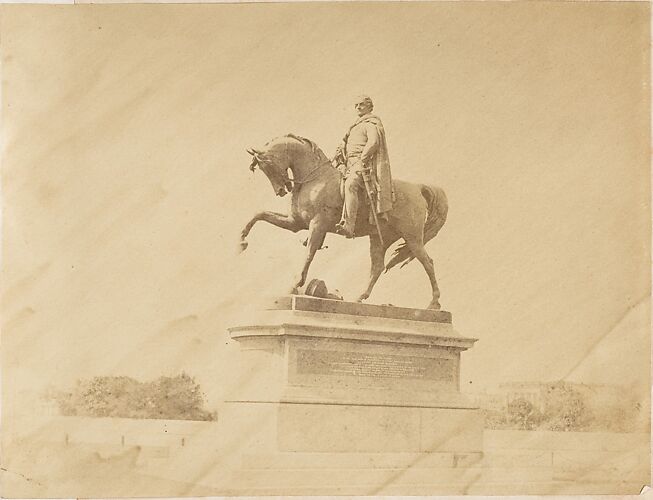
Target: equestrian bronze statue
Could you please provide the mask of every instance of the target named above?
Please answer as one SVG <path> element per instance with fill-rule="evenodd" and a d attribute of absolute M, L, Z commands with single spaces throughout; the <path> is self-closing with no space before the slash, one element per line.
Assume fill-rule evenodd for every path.
<path fill-rule="evenodd" d="M 281 228 L 295 232 L 308 229 L 306 257 L 298 279 L 294 283 L 291 293 L 298 293 L 298 289 L 305 284 L 309 268 L 317 250 L 321 248 L 327 233 L 336 233 L 343 209 L 343 196 L 341 190 L 342 174 L 312 140 L 289 134 L 269 141 L 262 149 L 247 149 L 253 158 L 249 169 L 253 171 L 258 167 L 268 178 L 276 195 L 281 197 L 292 192 L 290 212 L 286 214 L 267 211 L 256 214 L 246 225 L 241 233 L 240 250 L 245 250 L 248 246 L 246 239 L 253 226 L 259 221 L 264 221 Z M 402 267 L 415 258 L 422 264 L 429 278 L 432 288 L 432 298 L 428 309 L 440 309 L 440 294 L 435 275 L 433 262 L 425 249 L 424 244 L 435 237 L 445 222 L 448 210 L 447 198 L 443 190 L 438 187 L 393 180 L 394 200 L 392 210 L 378 220 L 380 237 L 369 213 L 370 208 L 366 202 L 360 204 L 354 236 L 369 236 L 371 265 L 369 281 L 367 287 L 359 297 L 358 302 L 367 299 L 381 273 L 401 263 Z M 399 239 L 404 240 L 395 251 L 388 263 L 384 267 L 386 250 Z"/>

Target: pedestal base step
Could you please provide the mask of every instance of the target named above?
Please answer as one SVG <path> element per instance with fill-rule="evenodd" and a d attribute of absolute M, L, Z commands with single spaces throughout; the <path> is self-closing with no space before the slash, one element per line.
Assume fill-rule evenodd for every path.
<path fill-rule="evenodd" d="M 382 488 L 386 485 L 404 485 L 408 487 L 419 485 L 423 486 L 432 485 L 432 491 L 438 491 L 438 485 L 453 485 L 468 486 L 479 483 L 498 482 L 510 482 L 517 476 L 522 483 L 553 481 L 551 468 L 487 468 L 481 467 L 447 468 L 394 468 L 358 469 L 354 468 L 344 469 L 287 469 L 281 470 L 255 469 L 235 471 L 232 483 L 243 489 L 272 487 L 277 488 L 287 488 L 354 487 L 367 487 L 369 492 Z"/>
<path fill-rule="evenodd" d="M 293 469 L 357 469 L 444 468 L 451 468 L 477 466 L 485 466 L 482 452 L 460 453 L 300 453 L 282 453 L 256 454 L 243 455 L 242 460 L 242 469 L 272 469 L 276 470 Z"/>
<path fill-rule="evenodd" d="M 552 461 L 551 453 L 538 450 L 505 450 L 501 452 L 477 453 L 292 453 L 283 452 L 243 455 L 240 469 L 235 471 L 228 482 L 231 494 L 248 495 L 454 495 L 466 494 L 487 495 L 601 494 L 638 494 L 642 486 L 636 479 L 647 475 L 642 473 L 619 477 L 613 474 L 565 476 Z"/>
<path fill-rule="evenodd" d="M 284 452 L 261 454 L 245 454 L 242 458 L 242 469 L 311 469 L 324 468 L 328 469 L 351 468 L 459 468 L 463 467 L 514 468 L 553 467 L 556 472 L 555 479 L 570 480 L 574 477 L 562 477 L 562 470 L 577 472 L 584 467 L 564 467 L 555 461 L 552 452 L 540 450 L 494 450 L 487 452 L 441 452 L 419 453 L 318 453 Z M 609 471 L 596 463 L 584 468 L 590 470 L 599 470 L 604 479 Z M 628 469 L 637 472 L 637 463 Z M 629 479 L 620 472 L 619 477 L 625 480 Z"/>
<path fill-rule="evenodd" d="M 373 495 L 394 496 L 468 495 L 499 496 L 546 495 L 636 495 L 640 493 L 642 487 L 641 483 L 625 482 L 579 483 L 559 481 L 551 481 L 527 483 L 521 483 L 516 478 L 514 482 L 477 483 L 466 485 L 460 484 L 416 485 L 380 485 L 376 487 L 347 487 L 333 486 L 302 488 L 277 488 L 221 489 L 220 494 L 226 496 L 350 496 L 369 496 Z"/>

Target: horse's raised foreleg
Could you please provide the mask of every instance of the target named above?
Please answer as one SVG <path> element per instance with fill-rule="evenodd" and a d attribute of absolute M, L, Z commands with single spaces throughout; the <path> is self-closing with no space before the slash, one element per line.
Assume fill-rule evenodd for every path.
<path fill-rule="evenodd" d="M 433 261 L 426 251 L 422 242 L 413 240 L 410 238 L 405 238 L 407 245 L 416 259 L 422 264 L 429 278 L 432 289 L 432 300 L 427 309 L 432 309 L 439 310 L 441 306 L 439 302 L 440 293 L 435 274 Z"/>
<path fill-rule="evenodd" d="M 291 291 L 292 294 L 297 294 L 299 288 L 305 284 L 309 269 L 313 259 L 317 251 L 323 244 L 327 230 L 326 224 L 321 219 L 312 219 L 309 225 L 309 228 L 307 242 L 307 252 L 303 267 L 299 277 Z"/>
<path fill-rule="evenodd" d="M 384 268 L 384 260 L 387 249 L 395 240 L 385 242 L 386 238 L 389 240 L 391 239 L 385 234 L 383 244 L 377 235 L 373 233 L 370 237 L 370 262 L 371 260 L 370 275 L 368 285 L 365 291 L 358 297 L 357 302 L 361 302 L 369 297 L 376 283 Z"/>
<path fill-rule="evenodd" d="M 249 221 L 241 232 L 240 247 L 241 252 L 247 248 L 248 244 L 246 238 L 254 225 L 259 221 L 264 221 L 281 228 L 295 232 L 297 232 L 306 228 L 290 216 L 275 212 L 265 211 L 258 213 Z"/>

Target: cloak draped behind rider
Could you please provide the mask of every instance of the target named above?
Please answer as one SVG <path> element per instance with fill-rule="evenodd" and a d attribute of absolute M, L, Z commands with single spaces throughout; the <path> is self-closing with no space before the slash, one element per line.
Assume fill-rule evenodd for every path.
<path fill-rule="evenodd" d="M 369 165 L 372 169 L 374 182 L 377 194 L 376 199 L 376 211 L 378 215 L 392 210 L 394 200 L 394 196 L 390 166 L 385 133 L 381 120 L 375 115 L 368 114 L 360 118 L 351 126 L 344 139 L 346 145 L 351 130 L 356 126 L 362 123 L 369 123 L 375 126 L 377 130 L 379 142 L 378 147 L 371 160 Z"/>

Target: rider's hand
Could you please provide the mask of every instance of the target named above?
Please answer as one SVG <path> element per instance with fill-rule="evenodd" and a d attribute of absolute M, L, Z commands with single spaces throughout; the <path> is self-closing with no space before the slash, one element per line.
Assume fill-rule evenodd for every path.
<path fill-rule="evenodd" d="M 361 160 L 356 160 L 351 166 L 351 171 L 356 172 L 361 172 L 363 171 L 365 166 Z"/>

